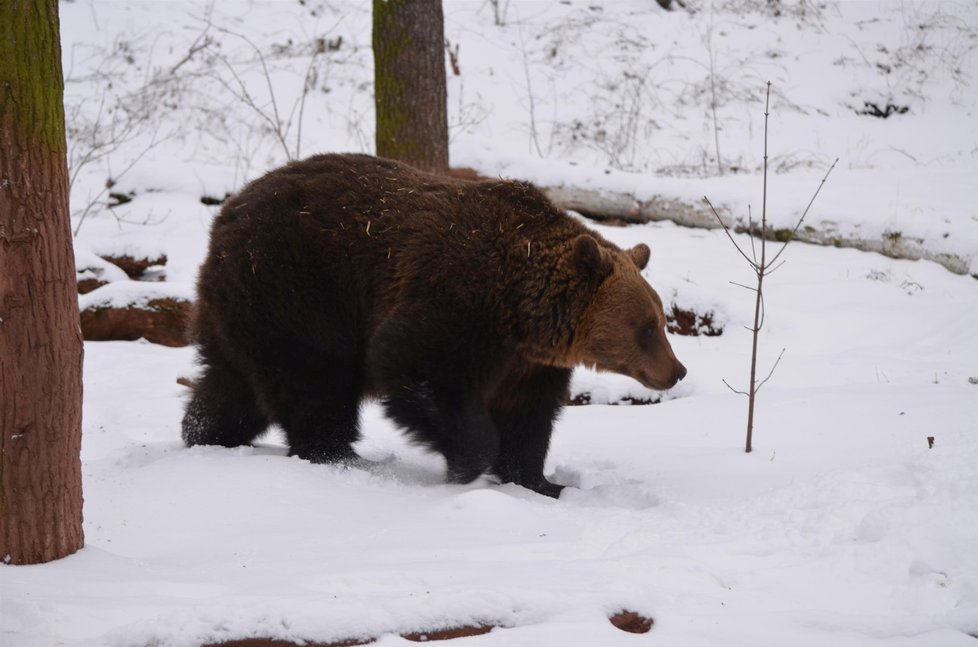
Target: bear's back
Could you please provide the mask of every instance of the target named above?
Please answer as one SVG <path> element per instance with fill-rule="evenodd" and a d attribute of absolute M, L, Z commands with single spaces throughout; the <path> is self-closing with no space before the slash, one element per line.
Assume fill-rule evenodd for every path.
<path fill-rule="evenodd" d="M 355 331 L 361 343 L 399 301 L 407 298 L 447 300 L 461 310 L 494 311 L 505 319 L 517 319 L 525 306 L 508 296 L 546 293 L 567 240 L 585 231 L 584 227 L 557 209 L 531 184 L 499 180 L 475 182 L 429 175 L 398 162 L 357 154 L 326 154 L 288 164 L 252 182 L 225 204 L 212 229 L 210 252 L 202 270 L 199 291 L 203 299 L 217 302 L 230 317 L 256 316 L 279 320 L 293 332 L 323 325 L 315 319 L 329 316 L 332 325 Z"/>

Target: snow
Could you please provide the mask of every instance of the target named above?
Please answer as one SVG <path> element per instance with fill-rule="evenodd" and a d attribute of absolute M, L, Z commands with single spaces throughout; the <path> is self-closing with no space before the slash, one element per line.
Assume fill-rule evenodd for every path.
<path fill-rule="evenodd" d="M 287 457 L 278 443 L 236 449 L 182 448 L 177 435 L 183 393 L 174 379 L 191 365 L 191 351 L 137 343 L 107 342 L 87 344 L 84 459 L 87 548 L 53 565 L 2 569 L 6 597 L 3 630 L 14 644 L 183 645 L 250 635 L 327 640 L 485 621 L 509 627 L 477 639 L 488 644 L 625 644 L 633 638 L 608 626 L 602 616 L 624 606 L 655 617 L 654 635 L 665 644 L 830 644 L 969 644 L 971 639 L 953 629 L 975 626 L 975 388 L 959 381 L 948 385 L 864 383 L 857 386 L 772 387 L 763 393 L 754 454 L 740 452 L 743 401 L 725 393 L 681 398 L 650 407 L 574 407 L 565 411 L 548 465 L 557 480 L 574 485 L 556 502 L 514 486 L 442 485 L 443 463 L 406 444 L 373 404 L 365 410 L 362 455 L 378 464 L 368 471 L 319 466 Z M 707 359 L 702 352 L 685 358 L 693 370 Z"/>
<path fill-rule="evenodd" d="M 143 645 L 187 647 L 248 636 L 321 641 L 375 637 L 380 645 L 406 644 L 397 634 L 485 622 L 499 627 L 486 635 L 455 640 L 456 645 L 830 645 L 973 646 L 978 611 L 978 282 L 933 263 L 792 242 L 765 288 L 766 317 L 760 341 L 761 372 L 785 355 L 759 395 L 753 453 L 743 453 L 747 401 L 724 386 L 746 386 L 753 308 L 750 270 L 722 232 L 654 224 L 594 228 L 623 247 L 646 241 L 653 253 L 645 275 L 667 303 L 713 315 L 723 335 L 670 338 L 690 375 L 669 393 L 652 393 L 629 379 L 578 370 L 572 388 L 598 403 L 663 398 L 653 406 L 567 406 L 558 424 L 545 472 L 568 487 L 558 501 L 484 478 L 466 486 L 444 484 L 444 460 L 409 444 L 372 402 L 364 405 L 360 454 L 372 463 L 356 470 L 289 459 L 278 431 L 248 448 L 183 447 L 178 429 L 188 391 L 175 381 L 195 372 L 193 350 L 135 342 L 86 342 L 83 447 L 86 548 L 53 564 L 0 568 L 0 643 L 17 647 Z M 459 48 L 460 76 L 449 75 L 453 165 L 544 183 L 693 201 L 706 195 L 733 215 L 759 208 L 763 81 L 773 80 L 769 216 L 776 228 L 793 224 L 833 158 L 842 158 L 805 222 L 843 236 L 897 234 L 931 252 L 958 255 L 975 274 L 978 260 L 977 6 L 970 2 L 915 3 L 785 2 L 776 18 L 762 1 L 692 2 L 698 13 L 665 12 L 646 0 L 505 3 L 504 25 L 495 25 L 489 2 L 446 1 L 446 38 Z M 136 303 L 167 296 L 190 298 L 215 208 L 199 198 L 221 198 L 300 150 L 372 150 L 372 112 L 369 1 L 217 3 L 79 0 L 60 4 L 64 47 L 77 264 L 111 283 L 79 299 L 82 307 Z M 265 109 L 271 100 L 253 49 L 241 34 L 265 52 L 278 108 L 291 117 L 284 148 L 253 111 L 231 96 L 235 73 Z M 97 255 L 167 256 L 163 282 L 131 281 Z M 315 36 L 343 42 L 319 57 L 299 139 L 296 114 Z M 656 624 L 645 638 L 618 631 L 606 618 L 622 608 L 648 615 Z M 711 58 L 719 85 L 717 118 L 722 163 L 741 168 L 717 177 L 709 67 Z M 880 119 L 855 114 L 865 101 L 909 106 L 908 113 Z M 115 136 L 90 163 L 77 165 L 94 138 Z M 133 201 L 108 209 L 107 191 L 131 195 Z M 187 61 L 188 50 L 206 33 L 213 42 Z"/>
<path fill-rule="evenodd" d="M 111 282 L 107 285 L 79 297 L 79 310 L 103 308 L 126 308 L 136 306 L 144 306 L 151 301 L 161 299 L 175 299 L 193 301 L 195 297 L 194 291 L 184 283 L 156 282 L 147 282 L 122 279 Z"/>

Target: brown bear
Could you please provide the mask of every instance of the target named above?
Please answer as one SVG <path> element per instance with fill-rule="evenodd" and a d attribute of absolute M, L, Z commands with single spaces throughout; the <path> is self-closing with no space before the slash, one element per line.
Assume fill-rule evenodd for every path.
<path fill-rule="evenodd" d="M 183 420 L 184 443 L 234 446 L 251 443 L 273 422 L 283 427 L 292 454 L 320 463 L 357 459 L 351 446 L 359 437 L 359 406 L 364 397 L 379 397 L 387 414 L 416 440 L 445 455 L 451 482 L 467 483 L 486 472 L 552 497 L 563 487 L 546 481 L 542 472 L 554 421 L 566 398 L 572 368 L 579 364 L 627 375 L 654 389 L 668 389 L 687 374 L 666 339 L 662 301 L 640 274 L 650 256 L 645 244 L 623 251 L 554 206 L 532 185 L 509 181 L 464 181 L 422 173 L 398 162 L 361 155 L 319 155 L 270 172 L 227 201 L 213 224 L 208 255 L 201 269 L 192 330 L 203 370 Z"/>

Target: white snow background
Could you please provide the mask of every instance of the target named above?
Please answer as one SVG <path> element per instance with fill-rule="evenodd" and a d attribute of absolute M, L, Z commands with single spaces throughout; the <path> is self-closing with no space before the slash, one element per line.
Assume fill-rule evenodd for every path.
<path fill-rule="evenodd" d="M 767 313 L 760 346 L 762 373 L 785 348 L 781 363 L 759 396 L 753 454 L 743 453 L 746 401 L 721 382 L 743 388 L 749 361 L 752 294 L 730 282 L 751 283 L 752 273 L 722 232 L 662 224 L 594 228 L 621 245 L 649 242 L 654 254 L 645 275 L 667 302 L 713 315 L 726 328 L 721 336 L 671 338 L 690 375 L 656 406 L 568 406 L 557 426 L 546 472 L 569 487 L 558 501 L 483 479 L 467 487 L 443 484 L 444 461 L 407 444 L 374 404 L 364 407 L 362 455 L 379 463 L 373 470 L 349 470 L 291 459 L 274 432 L 255 448 L 183 448 L 178 429 L 187 392 L 175 379 L 193 374 L 193 351 L 137 342 L 86 342 L 83 449 L 86 548 L 71 557 L 41 566 L 0 566 L 0 643 L 10 647 L 150 645 L 181 647 L 252 636 L 321 641 L 377 636 L 381 645 L 407 644 L 397 633 L 482 623 L 499 626 L 487 635 L 454 640 L 457 645 L 976 645 L 978 618 L 978 281 L 928 261 L 900 261 L 872 253 L 792 243 L 765 288 Z M 955 254 L 978 274 L 978 5 L 972 2 L 686 0 L 693 11 L 664 11 L 652 0 L 499 1 L 499 22 L 489 1 L 445 0 L 446 37 L 461 73 L 448 72 L 452 163 L 484 174 L 694 200 L 705 194 L 735 212 L 760 211 L 764 81 L 773 81 L 769 215 L 776 227 L 793 225 L 834 157 L 841 158 L 806 222 L 822 229 L 910 238 L 934 253 Z M 78 269 L 105 253 L 167 254 L 163 285 L 111 277 L 111 300 L 136 301 L 161 295 L 190 296 L 216 207 L 203 206 L 292 157 L 327 151 L 373 151 L 370 2 L 350 0 L 159 1 L 79 0 L 60 3 Z M 651 395 L 628 379 L 580 371 L 573 387 L 604 402 Z M 647 635 L 624 634 L 605 619 L 620 608 L 634 610 L 656 621 Z M 883 119 L 858 113 L 868 102 L 908 109 Z M 133 200 L 109 209 L 109 191 Z"/>

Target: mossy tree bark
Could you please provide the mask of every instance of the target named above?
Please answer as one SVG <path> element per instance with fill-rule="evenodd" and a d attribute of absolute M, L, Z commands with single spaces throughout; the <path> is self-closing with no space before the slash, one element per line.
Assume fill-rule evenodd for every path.
<path fill-rule="evenodd" d="M 69 220 L 63 88 L 57 0 L 1 0 L 0 5 L 0 560 L 14 564 L 40 563 L 67 556 L 83 546 L 80 450 L 82 390 L 82 347 Z"/>
<path fill-rule="evenodd" d="M 444 20 L 441 0 L 374 0 L 372 37 L 375 69 L 376 155 L 400 160 L 426 171 L 445 174 L 448 170 L 447 96 L 444 45 Z"/>

